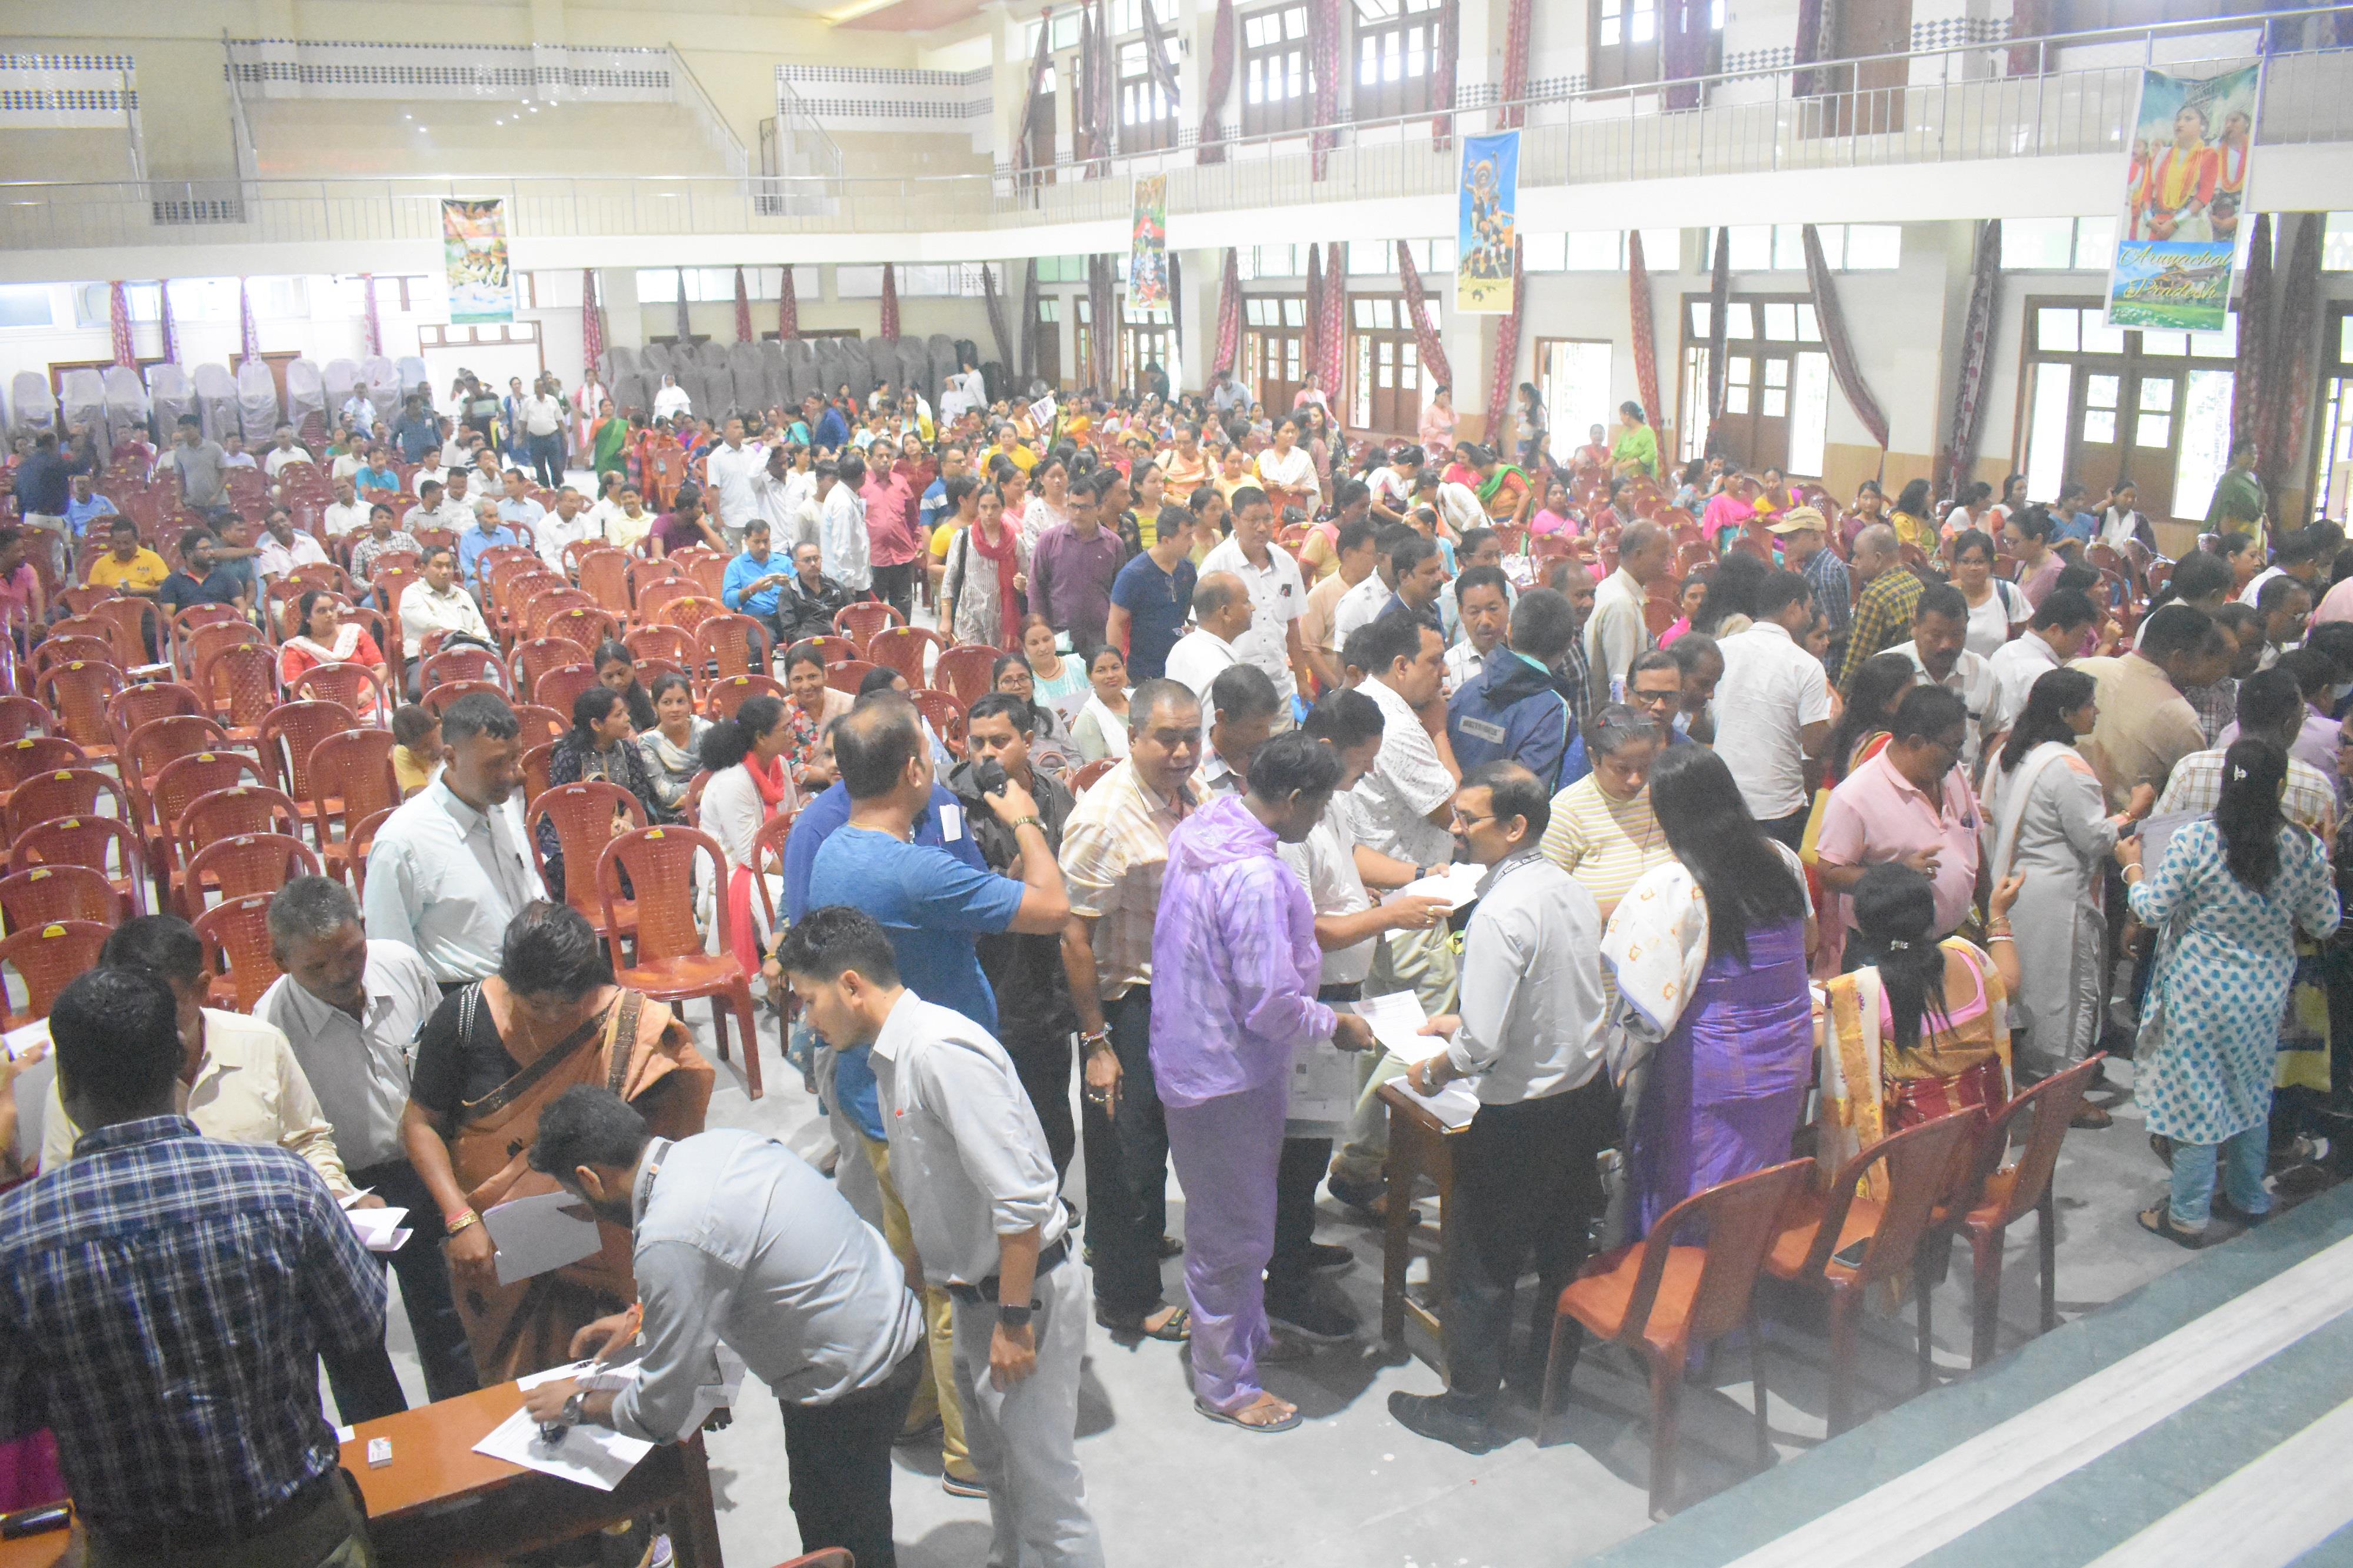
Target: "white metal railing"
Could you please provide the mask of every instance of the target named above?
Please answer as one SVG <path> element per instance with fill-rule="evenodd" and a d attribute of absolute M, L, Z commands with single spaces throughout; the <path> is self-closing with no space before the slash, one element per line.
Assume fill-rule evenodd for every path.
<path fill-rule="evenodd" d="M 1305 130 L 1230 142 L 1225 162 L 1200 165 L 1188 151 L 1031 172 L 949 176 L 857 175 L 835 172 L 659 176 L 425 176 L 245 180 L 241 211 L 220 210 L 206 238 L 233 243 L 374 242 L 438 239 L 442 197 L 505 198 L 517 237 L 907 232 L 1019 226 L 1129 216 L 1129 171 L 1159 166 L 1168 174 L 1170 211 L 1197 212 L 1448 194 L 1456 186 L 1455 152 L 1435 141 L 1427 113 L 1349 125 L 1315 171 Z M 1905 63 L 1900 84 L 1793 94 L 1789 69 L 1559 95 L 1523 103 L 1522 184 L 1538 187 L 1723 173 L 1925 164 L 1997 158 L 2122 152 L 2147 58 L 2200 72 L 2244 62 L 2263 31 L 2353 15 L 2351 5 L 1955 48 L 1811 67 L 1817 80 L 1869 77 L 1868 65 Z M 180 239 L 157 216 L 171 204 L 217 201 L 216 185 L 0 183 L 0 249 L 133 246 Z M 2266 144 L 2353 142 L 2353 49 L 2274 51 L 2265 72 L 2257 138 Z M 1490 104 L 1453 111 L 1456 134 L 1483 131 L 1510 105 Z M 1696 108 L 1665 108 L 1683 84 L 1696 89 Z M 2053 68 L 2009 75 L 2012 57 Z"/>

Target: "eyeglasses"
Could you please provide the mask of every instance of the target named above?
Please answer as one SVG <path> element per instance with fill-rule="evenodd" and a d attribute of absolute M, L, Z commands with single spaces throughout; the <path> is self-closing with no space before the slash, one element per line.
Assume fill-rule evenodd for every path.
<path fill-rule="evenodd" d="M 1497 820 L 1495 814 L 1477 815 L 1466 814 L 1458 808 L 1452 813 L 1454 824 L 1466 830 L 1474 827 L 1480 824 Z"/>

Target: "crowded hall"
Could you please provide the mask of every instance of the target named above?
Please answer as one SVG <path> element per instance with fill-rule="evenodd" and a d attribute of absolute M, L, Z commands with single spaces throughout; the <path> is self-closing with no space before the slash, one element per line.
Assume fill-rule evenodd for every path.
<path fill-rule="evenodd" d="M 2352 1560 L 2353 1307 L 2353 5 L 2192 7 L 2136 0 L 756 0 L 0 5 L 0 1568 L 1118 1568 L 2289 1563 Z"/>

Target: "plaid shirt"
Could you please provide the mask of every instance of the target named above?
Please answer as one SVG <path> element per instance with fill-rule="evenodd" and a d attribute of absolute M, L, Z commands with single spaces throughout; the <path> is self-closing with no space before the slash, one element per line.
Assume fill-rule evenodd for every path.
<path fill-rule="evenodd" d="M 1080 797 L 1063 829 L 1060 863 L 1073 914 L 1094 921 L 1093 943 L 1101 1000 L 1115 1000 L 1134 985 L 1151 984 L 1154 931 L 1170 836 L 1178 823 L 1210 798 L 1198 776 L 1187 778 L 1183 800 L 1164 800 L 1145 784 L 1131 762 L 1124 762 Z"/>
<path fill-rule="evenodd" d="M 185 1117 L 121 1122 L 84 1135 L 70 1163 L 0 1198 L 0 1440 L 51 1426 L 65 1477 L 82 1517 L 95 1531 L 137 1538 L 238 1539 L 338 1463 L 338 1446 L 318 1398 L 317 1354 L 326 1342 L 354 1350 L 381 1341 L 387 1296 L 383 1274 L 320 1179 L 299 1156 L 280 1149 L 207 1141 Z"/>
<path fill-rule="evenodd" d="M 1852 682 L 1862 665 L 1871 658 L 1909 639 L 1915 607 L 1924 589 L 1920 579 L 1909 568 L 1891 567 L 1871 580 L 1856 599 L 1840 683 L 1841 694 L 1851 692 Z"/>
<path fill-rule="evenodd" d="M 2221 733 L 2235 721 L 2238 680 L 2226 677 L 2208 685 L 2179 688 L 2181 694 L 2189 703 L 2196 715 L 2207 746 L 2216 745 Z"/>
<path fill-rule="evenodd" d="M 1592 697 L 1590 666 L 1583 643 L 1582 627 L 1570 640 L 1556 668 L 1567 688 L 1566 695 L 1571 710 L 1572 729 L 1568 738 L 1573 742 L 1586 732 Z"/>
<path fill-rule="evenodd" d="M 1826 615 L 1832 646 L 1845 642 L 1854 613 L 1850 574 L 1845 563 L 1827 547 L 1817 551 L 1805 563 L 1801 571 L 1812 586 L 1816 606 Z"/>

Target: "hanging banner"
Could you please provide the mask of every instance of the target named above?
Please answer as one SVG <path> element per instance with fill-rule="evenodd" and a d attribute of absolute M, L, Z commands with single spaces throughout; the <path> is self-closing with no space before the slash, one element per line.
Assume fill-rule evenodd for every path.
<path fill-rule="evenodd" d="M 1516 195 L 1520 132 L 1516 131 L 1464 139 L 1459 195 L 1456 308 L 1466 312 L 1508 314 L 1514 310 Z"/>
<path fill-rule="evenodd" d="M 1134 179 L 1133 227 L 1127 288 L 1128 302 L 1132 308 L 1153 310 L 1166 309 L 1169 300 L 1166 237 L 1166 175 L 1162 174 Z"/>
<path fill-rule="evenodd" d="M 2210 331 L 2224 330 L 2231 293 L 2234 250 L 2247 184 L 2256 100 L 2257 68 L 2252 66 L 2224 75 L 2193 79 L 2146 69 L 2126 169 L 2124 208 L 2107 289 L 2106 320 L 2111 326 Z"/>
<path fill-rule="evenodd" d="M 512 321 L 515 308 L 502 201 L 445 199 L 442 204 L 446 276 L 452 323 L 504 322 Z"/>

